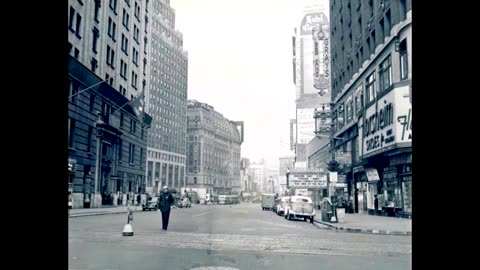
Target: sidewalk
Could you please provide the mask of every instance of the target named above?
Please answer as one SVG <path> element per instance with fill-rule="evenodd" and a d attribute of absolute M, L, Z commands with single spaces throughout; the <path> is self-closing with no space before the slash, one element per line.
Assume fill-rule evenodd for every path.
<path fill-rule="evenodd" d="M 336 230 L 342 230 L 352 232 L 370 233 L 377 234 L 382 234 L 412 236 L 412 219 L 378 216 L 356 213 L 358 214 L 345 214 L 343 222 L 338 223 L 322 222 L 320 216 L 317 216 L 319 220 L 315 220 L 313 225 L 320 226 L 326 226 Z"/>

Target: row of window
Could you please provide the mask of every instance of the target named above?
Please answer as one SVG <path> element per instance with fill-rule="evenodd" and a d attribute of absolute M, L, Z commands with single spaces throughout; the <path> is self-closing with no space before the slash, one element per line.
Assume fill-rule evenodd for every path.
<path fill-rule="evenodd" d="M 68 147 L 74 150 L 77 146 L 76 135 L 77 125 L 77 121 L 73 118 L 68 118 Z M 88 126 L 85 148 L 79 150 L 83 150 L 86 152 L 92 152 L 93 126 Z M 134 164 L 135 145 L 129 142 L 128 155 L 127 160 L 129 164 Z M 103 150 L 102 154 L 105 156 L 110 156 L 111 146 L 105 142 L 103 146 Z M 118 146 L 118 159 L 120 162 L 123 161 L 123 148 L 122 150 L 123 143 L 121 140 Z M 140 153 L 139 166 L 143 165 L 143 155 L 144 149 L 140 147 Z"/>
<path fill-rule="evenodd" d="M 149 150 L 148 155 L 151 158 L 160 159 L 173 162 L 182 163 L 186 162 L 186 159 L 183 157 L 181 157 L 169 154 L 156 152 L 154 151 L 150 151 Z"/>
<path fill-rule="evenodd" d="M 366 78 L 364 82 L 365 84 L 365 91 L 363 91 L 363 84 L 360 84 L 347 99 L 346 101 L 339 104 L 336 111 L 333 112 L 332 119 L 335 128 L 334 132 L 342 128 L 345 124 L 351 122 L 354 118 L 354 114 L 359 115 L 364 107 L 375 101 L 379 94 L 388 89 L 393 84 L 392 69 L 391 54 L 383 60 L 378 67 L 378 87 L 376 87 L 377 83 L 375 70 L 370 73 Z M 408 79 L 408 57 L 406 47 L 406 40 L 403 40 L 400 44 L 400 80 L 404 80 Z"/>
<path fill-rule="evenodd" d="M 359 0 L 354 17 L 357 16 L 356 23 L 352 23 L 352 12 L 350 0 L 347 3 L 348 12 L 342 12 L 342 2 L 336 14 L 333 10 L 335 3 L 331 5 L 333 26 L 332 30 L 332 37 L 341 35 L 332 41 L 332 46 L 337 49 L 332 51 L 332 68 L 341 71 L 333 74 L 333 91 L 334 95 L 340 91 L 353 75 L 354 71 L 358 70 L 363 62 L 373 54 L 376 46 L 383 42 L 384 38 L 390 36 L 392 25 L 397 23 L 406 19 L 407 7 L 407 0 L 401 0 L 392 6 L 382 1 L 375 5 L 373 1 L 369 0 L 367 6 L 364 11 Z M 354 46 L 352 37 L 352 33 L 358 36 Z M 344 43 L 344 34 L 343 30 L 349 31 L 346 39 Z M 362 15 L 368 18 L 367 22 L 362 22 Z M 345 13 L 347 20 L 344 25 L 343 18 Z M 365 36 L 365 42 L 362 42 L 362 35 Z M 337 25 L 340 31 L 336 33 Z M 377 7 L 377 13 L 373 12 Z M 396 15 L 392 18 L 392 12 Z M 346 50 L 344 44 L 348 46 Z M 337 47 L 336 42 L 339 43 Z"/>
<path fill-rule="evenodd" d="M 162 182 L 171 187 L 178 187 L 183 186 L 184 182 L 184 167 L 176 165 L 174 166 L 171 164 L 168 165 L 162 162 Z M 149 160 L 147 168 L 147 186 L 152 186 L 153 182 L 152 179 L 152 175 L 153 163 Z M 156 162 L 155 165 L 155 186 L 159 186 L 158 180 L 160 177 L 160 163 Z M 168 180 L 167 177 L 167 167 L 168 169 Z"/>
<path fill-rule="evenodd" d="M 78 106 L 79 95 L 83 87 L 76 83 L 69 81 L 69 101 L 74 104 Z M 108 124 L 111 114 L 114 110 L 111 105 L 104 101 L 102 101 L 101 113 L 103 117 L 103 121 Z M 89 111 L 93 114 L 95 109 L 96 95 L 90 92 L 89 102 Z M 137 131 L 136 125 L 137 120 L 133 119 L 130 119 L 130 132 L 135 135 Z M 120 113 L 120 128 L 125 127 L 124 113 Z M 141 140 L 144 136 L 144 128 L 141 128 Z M 89 92 L 82 92 L 83 95 L 88 95 Z M 125 89 L 120 89 L 123 90 Z"/>

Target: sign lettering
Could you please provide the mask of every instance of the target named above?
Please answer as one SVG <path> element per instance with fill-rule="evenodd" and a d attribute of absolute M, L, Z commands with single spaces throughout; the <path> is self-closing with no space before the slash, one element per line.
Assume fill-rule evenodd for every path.
<path fill-rule="evenodd" d="M 364 142 L 362 145 L 362 157 L 368 157 L 398 147 L 408 147 L 408 143 L 411 142 L 411 105 L 408 99 L 408 95 L 409 86 L 396 88 L 385 95 L 367 109 L 363 120 L 363 124 L 361 128 Z"/>

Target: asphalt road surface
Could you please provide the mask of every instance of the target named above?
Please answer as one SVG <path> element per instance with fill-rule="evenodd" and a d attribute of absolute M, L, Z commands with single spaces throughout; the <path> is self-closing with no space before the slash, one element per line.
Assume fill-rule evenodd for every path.
<path fill-rule="evenodd" d="M 85 269 L 122 270 L 185 269 L 208 270 L 221 269 L 287 269 L 291 270 L 308 269 L 411 269 L 412 240 L 410 236 L 383 235 L 341 232 L 318 228 L 303 220 L 289 221 L 270 211 L 263 211 L 259 204 L 245 203 L 236 205 L 193 205 L 192 208 L 172 209 L 168 231 L 161 231 L 161 212 L 134 212 L 134 219 L 131 223 L 135 236 L 122 236 L 122 232 L 127 221 L 127 214 L 120 214 L 69 218 L 69 239 L 68 264 L 70 270 Z"/>

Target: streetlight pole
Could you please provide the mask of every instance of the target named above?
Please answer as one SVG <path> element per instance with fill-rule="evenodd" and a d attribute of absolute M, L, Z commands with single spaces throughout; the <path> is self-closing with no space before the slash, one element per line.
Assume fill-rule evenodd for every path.
<path fill-rule="evenodd" d="M 99 112 L 97 112 L 98 118 L 95 124 L 97 128 L 96 141 L 96 159 L 95 168 L 94 187 L 93 198 L 91 199 L 93 202 L 93 207 L 99 207 L 100 205 L 97 200 L 98 196 L 97 195 L 100 177 L 101 163 L 101 153 L 102 141 L 101 143 L 102 137 L 102 131 L 99 130 L 98 125 L 104 124 L 103 120 L 102 119 L 102 114 Z"/>

